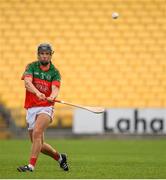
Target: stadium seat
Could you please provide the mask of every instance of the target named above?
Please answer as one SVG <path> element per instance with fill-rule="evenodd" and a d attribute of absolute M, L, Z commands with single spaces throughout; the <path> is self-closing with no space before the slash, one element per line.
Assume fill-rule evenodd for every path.
<path fill-rule="evenodd" d="M 0 10 L 1 14 L 0 19 L 2 23 L 0 28 L 1 36 L 1 64 L 0 68 L 1 80 L 0 98 L 8 108 L 10 108 L 18 125 L 25 127 L 25 112 L 23 108 L 25 90 L 23 83 L 20 79 L 26 64 L 36 59 L 36 46 L 42 42 L 48 42 L 52 44 L 55 50 L 53 61 L 60 70 L 62 75 L 62 83 L 60 95 L 63 99 L 83 104 L 93 105 L 98 104 L 108 107 L 160 107 L 166 104 L 165 85 L 166 80 L 164 75 L 165 65 L 165 32 L 166 28 L 165 21 L 165 1 L 155 1 L 155 3 L 149 0 L 133 1 L 132 0 L 120 1 L 83 0 L 79 1 L 72 0 L 68 1 L 57 0 L 53 1 L 15 0 L 17 1 L 2 1 L 0 5 Z M 54 127 L 58 126 L 58 118 L 62 120 L 61 125 L 65 127 L 72 127 L 72 118 L 73 108 L 65 111 L 64 106 L 57 109 L 57 115 L 54 122 L 51 126 Z M 111 17 L 112 11 L 119 11 L 120 17 L 114 21 Z M 154 84 L 149 85 L 149 82 L 154 82 Z"/>

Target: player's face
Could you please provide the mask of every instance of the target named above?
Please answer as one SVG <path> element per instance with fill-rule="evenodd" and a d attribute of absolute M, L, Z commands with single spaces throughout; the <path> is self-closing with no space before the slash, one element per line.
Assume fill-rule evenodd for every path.
<path fill-rule="evenodd" d="M 42 65 L 46 65 L 50 63 L 49 62 L 51 61 L 52 54 L 48 51 L 41 51 L 38 55 L 38 59 Z"/>

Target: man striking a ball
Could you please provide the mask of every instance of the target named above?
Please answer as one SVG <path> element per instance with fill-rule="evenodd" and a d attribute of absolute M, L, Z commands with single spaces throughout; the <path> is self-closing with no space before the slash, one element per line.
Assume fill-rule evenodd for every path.
<path fill-rule="evenodd" d="M 51 157 L 55 160 L 59 162 L 60 167 L 65 171 L 68 171 L 67 158 L 67 154 L 62 154 L 58 152 L 52 147 L 44 141 L 44 132 L 52 121 L 53 117 L 54 107 L 54 101 L 58 94 L 60 85 L 61 77 L 59 72 L 52 63 L 51 60 L 53 53 L 52 47 L 48 44 L 40 44 L 37 49 L 38 61 L 33 62 L 28 65 L 22 77 L 25 83 L 26 93 L 25 103 L 24 107 L 25 107 L 27 111 L 26 118 L 30 139 L 32 143 L 32 147 L 29 161 L 28 165 L 18 167 L 17 170 L 20 172 L 34 171 L 37 160 L 40 153 L 41 152 Z"/>

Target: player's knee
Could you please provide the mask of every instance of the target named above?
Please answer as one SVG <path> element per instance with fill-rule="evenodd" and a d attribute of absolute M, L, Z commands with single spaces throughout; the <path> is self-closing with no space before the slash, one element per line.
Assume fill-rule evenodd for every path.
<path fill-rule="evenodd" d="M 39 129 L 35 129 L 33 132 L 33 139 L 42 139 L 42 136 L 43 132 Z"/>

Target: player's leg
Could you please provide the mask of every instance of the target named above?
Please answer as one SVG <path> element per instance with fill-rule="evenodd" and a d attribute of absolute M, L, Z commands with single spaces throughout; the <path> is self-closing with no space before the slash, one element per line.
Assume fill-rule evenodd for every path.
<path fill-rule="evenodd" d="M 60 154 L 50 145 L 44 142 L 44 134 L 43 132 L 42 139 L 42 145 L 41 152 L 44 154 L 49 156 L 58 161 L 60 157 Z M 32 143 L 33 143 L 33 130 L 29 130 L 29 136 Z"/>
<path fill-rule="evenodd" d="M 67 155 L 65 154 L 61 154 L 56 150 L 49 144 L 44 141 L 44 134 L 43 132 L 42 140 L 43 142 L 41 150 L 42 153 L 51 157 L 55 160 L 59 162 L 60 166 L 64 171 L 68 171 L 69 170 L 67 162 Z"/>
<path fill-rule="evenodd" d="M 67 162 L 67 155 L 65 154 L 61 154 L 56 150 L 49 144 L 44 141 L 44 134 L 43 132 L 42 141 L 43 142 L 42 145 L 41 152 L 46 155 L 50 156 L 51 157 L 55 160 L 59 162 L 60 167 L 65 171 L 68 171 L 69 170 Z"/>
<path fill-rule="evenodd" d="M 61 162 L 62 159 L 59 152 L 52 147 L 52 146 L 47 143 L 45 143 L 44 138 L 44 134 L 43 132 L 42 139 L 42 146 L 41 151 L 42 153 L 51 157 L 56 160 L 56 161 Z M 29 130 L 29 136 L 32 143 L 33 143 L 33 130 Z"/>
<path fill-rule="evenodd" d="M 45 144 L 44 138 L 44 134 L 43 132 L 42 139 L 42 146 L 41 151 L 42 153 L 51 157 L 57 161 L 59 162 L 60 166 L 64 171 L 68 171 L 67 158 L 65 154 L 61 154 L 50 145 L 46 143 Z M 32 143 L 33 143 L 33 130 L 29 130 L 29 136 Z"/>
<path fill-rule="evenodd" d="M 33 129 L 31 138 L 32 140 L 32 147 L 30 159 L 29 164 L 28 166 L 21 166 L 16 169 L 21 172 L 24 171 L 33 171 L 38 157 L 40 152 L 42 148 L 42 144 L 43 142 L 42 140 L 44 131 L 48 126 L 51 120 L 50 116 L 44 113 L 39 114 L 36 118 L 35 125 Z"/>
<path fill-rule="evenodd" d="M 50 116 L 46 115 L 48 114 L 42 113 L 37 116 L 35 124 L 32 135 L 33 140 L 32 143 L 31 157 L 30 160 L 29 165 L 32 169 L 34 168 L 38 157 L 40 152 L 41 152 L 42 147 L 43 143 L 43 135 L 44 131 L 48 126 L 51 120 Z"/>
<path fill-rule="evenodd" d="M 37 120 L 36 118 L 37 116 L 39 120 L 39 115 L 35 115 L 40 112 L 40 113 L 45 114 L 46 118 L 44 116 L 43 120 L 49 118 L 49 121 L 46 122 L 50 122 L 52 120 L 53 116 L 53 110 L 51 107 L 47 107 L 47 110 L 46 112 L 45 110 L 46 108 L 42 109 L 36 108 L 32 108 L 28 109 L 26 118 L 28 126 L 29 134 L 32 144 L 33 147 L 34 145 L 34 148 L 31 149 L 35 151 L 33 152 L 37 152 L 34 149 L 36 145 L 35 146 L 33 140 L 34 138 L 34 132 L 35 128 L 39 125 L 36 125 Z M 39 143 L 41 147 L 41 152 L 47 155 L 48 155 L 56 160 L 58 160 L 59 163 L 61 168 L 63 168 L 66 172 L 68 169 L 67 162 L 67 158 L 65 154 L 60 154 L 53 148 L 48 144 L 44 142 L 44 130 L 41 130 L 42 133 L 38 133 L 36 134 L 40 134 Z M 37 159 L 37 158 L 32 156 L 32 157 L 30 160 L 30 164 L 35 164 Z M 29 171 L 29 169 L 19 169 L 25 166 L 16 168 L 20 171 Z M 45 123 L 47 124 L 46 127 L 44 125 L 44 129 L 47 128 L 49 123 Z M 42 128 L 36 128 L 39 130 Z M 39 151 L 36 153 L 39 154 Z M 39 147 L 37 144 L 37 148 Z M 41 125 L 43 124 L 38 124 Z M 45 122 L 44 120 L 43 122 Z M 42 143 L 42 147 L 41 145 Z M 42 118 L 41 119 L 42 121 Z"/>
<path fill-rule="evenodd" d="M 46 155 L 50 156 L 51 157 L 57 161 L 60 159 L 60 153 L 59 153 L 50 145 L 44 142 L 42 146 L 41 152 Z"/>
<path fill-rule="evenodd" d="M 60 166 L 64 171 L 68 171 L 69 167 L 68 169 L 67 160 L 67 155 L 65 154 L 61 154 L 56 151 L 52 146 L 44 142 L 42 146 L 41 152 L 46 155 L 47 155 L 51 157 L 57 161 L 59 162 Z"/>
<path fill-rule="evenodd" d="M 44 138 L 44 134 L 43 132 L 42 139 L 42 145 L 41 152 L 44 154 L 49 156 L 58 161 L 60 157 L 60 154 L 50 145 L 46 143 L 45 144 Z M 33 143 L 33 130 L 29 130 L 29 136 L 32 143 Z"/>

